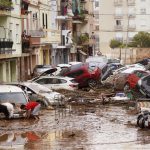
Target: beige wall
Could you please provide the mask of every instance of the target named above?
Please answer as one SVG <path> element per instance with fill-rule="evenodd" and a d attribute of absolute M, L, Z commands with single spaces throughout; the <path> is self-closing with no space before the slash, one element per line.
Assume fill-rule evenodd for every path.
<path fill-rule="evenodd" d="M 111 49 L 111 57 L 114 58 L 120 58 L 120 50 L 121 52 L 121 59 L 123 63 L 124 65 L 124 63 L 129 64 L 135 63 L 135 62 L 143 59 L 146 58 L 150 57 L 150 48 L 130 48 L 124 49 L 126 48 L 119 50 L 121 49 L 114 48 L 116 49 Z"/>

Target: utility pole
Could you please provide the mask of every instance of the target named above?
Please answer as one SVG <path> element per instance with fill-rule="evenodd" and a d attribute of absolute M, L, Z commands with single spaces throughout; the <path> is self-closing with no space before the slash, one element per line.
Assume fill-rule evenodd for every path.
<path fill-rule="evenodd" d="M 129 24 L 130 14 L 127 14 L 127 27 L 126 38 L 125 51 L 125 63 L 123 64 L 126 64 L 127 60 L 126 61 L 127 57 L 127 53 L 128 43 L 128 38 L 129 28 Z"/>

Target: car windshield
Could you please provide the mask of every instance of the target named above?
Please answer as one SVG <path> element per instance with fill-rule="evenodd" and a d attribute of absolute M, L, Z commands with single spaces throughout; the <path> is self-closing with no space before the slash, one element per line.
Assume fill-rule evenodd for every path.
<path fill-rule="evenodd" d="M 0 93 L 0 103 L 7 102 L 15 103 L 26 104 L 27 102 L 27 100 L 25 96 L 22 92 L 15 92 L 17 93 L 13 92 L 14 93 L 7 92 L 9 93 Z"/>

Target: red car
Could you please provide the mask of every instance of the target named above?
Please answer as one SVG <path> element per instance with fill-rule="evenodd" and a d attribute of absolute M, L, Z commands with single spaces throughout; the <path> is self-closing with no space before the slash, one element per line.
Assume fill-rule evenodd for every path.
<path fill-rule="evenodd" d="M 149 72 L 138 70 L 135 71 L 131 74 L 128 75 L 124 88 L 124 90 L 131 89 L 132 89 L 136 88 L 137 82 L 138 84 L 139 79 L 149 74 Z"/>
<path fill-rule="evenodd" d="M 88 63 L 82 63 L 80 64 L 74 65 L 68 68 L 61 71 L 59 75 L 62 76 L 66 76 L 70 77 L 75 78 L 75 81 L 79 83 L 79 88 L 85 87 L 89 87 L 88 86 L 93 88 L 94 87 L 95 87 L 100 80 L 101 75 L 101 71 L 98 67 L 92 68 L 90 67 Z"/>

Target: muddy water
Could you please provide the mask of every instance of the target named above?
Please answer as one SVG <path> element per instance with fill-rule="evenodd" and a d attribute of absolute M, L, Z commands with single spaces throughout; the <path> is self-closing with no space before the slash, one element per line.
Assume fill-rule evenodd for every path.
<path fill-rule="evenodd" d="M 119 149 L 149 149 L 150 143 L 150 130 L 142 130 L 136 127 L 135 123 L 136 121 L 136 116 L 129 114 L 125 107 L 113 106 L 101 106 L 96 108 L 78 107 L 80 106 L 66 109 L 60 109 L 56 111 L 45 110 L 41 112 L 40 119 L 39 121 L 31 120 L 11 120 L 13 121 L 1 120 L 0 123 L 0 150 L 2 149 L 35 150 L 88 150 Z"/>

